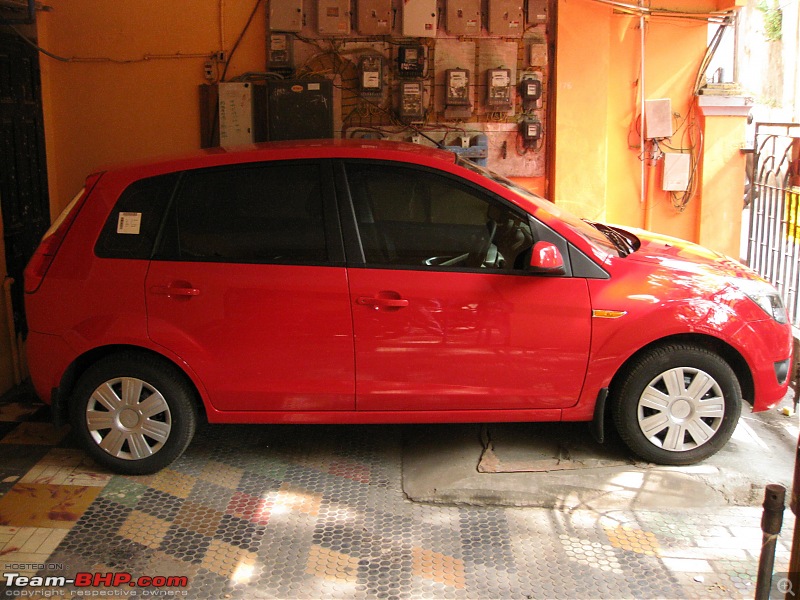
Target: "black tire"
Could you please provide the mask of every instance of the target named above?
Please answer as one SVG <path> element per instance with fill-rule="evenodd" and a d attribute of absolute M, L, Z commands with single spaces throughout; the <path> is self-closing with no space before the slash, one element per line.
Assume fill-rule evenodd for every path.
<path fill-rule="evenodd" d="M 621 438 L 634 453 L 646 461 L 667 465 L 688 465 L 704 460 L 719 451 L 730 438 L 737 424 L 741 411 L 741 390 L 738 380 L 730 366 L 718 355 L 706 349 L 690 345 L 674 344 L 654 349 L 641 356 L 624 377 L 618 388 L 613 406 L 614 421 Z"/>
<path fill-rule="evenodd" d="M 73 392 L 70 404 L 71 422 L 87 453 L 98 463 L 117 473 L 129 475 L 141 475 L 155 472 L 169 465 L 183 453 L 193 437 L 197 420 L 197 415 L 194 391 L 183 375 L 172 365 L 155 357 L 134 353 L 121 353 L 104 358 L 93 365 L 81 376 Z"/>

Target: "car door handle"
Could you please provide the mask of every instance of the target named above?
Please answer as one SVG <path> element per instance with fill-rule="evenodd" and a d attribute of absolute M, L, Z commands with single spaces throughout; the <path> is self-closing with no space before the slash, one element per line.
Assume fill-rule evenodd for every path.
<path fill-rule="evenodd" d="M 357 304 L 372 307 L 376 309 L 385 308 L 402 308 L 406 307 L 410 304 L 407 299 L 391 297 L 384 297 L 379 295 L 374 297 L 366 296 L 357 297 Z"/>
<path fill-rule="evenodd" d="M 167 286 L 154 286 L 150 288 L 150 292 L 154 294 L 165 295 L 171 297 L 191 297 L 200 295 L 200 290 L 192 287 L 188 284 L 171 284 Z"/>

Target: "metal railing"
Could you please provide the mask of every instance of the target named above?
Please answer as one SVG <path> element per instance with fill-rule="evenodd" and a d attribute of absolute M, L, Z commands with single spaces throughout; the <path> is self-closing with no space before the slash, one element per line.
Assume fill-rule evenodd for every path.
<path fill-rule="evenodd" d="M 800 327 L 800 235 L 800 123 L 756 123 L 753 164 L 748 173 L 749 189 L 745 199 L 749 206 L 750 213 L 747 252 L 748 265 L 776 286 L 786 302 L 790 320 L 796 327 Z"/>

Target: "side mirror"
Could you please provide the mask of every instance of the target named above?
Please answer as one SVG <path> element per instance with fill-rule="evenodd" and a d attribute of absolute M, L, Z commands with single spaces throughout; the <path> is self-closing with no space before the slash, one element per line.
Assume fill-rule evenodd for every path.
<path fill-rule="evenodd" d="M 563 258 L 558 248 L 552 243 L 544 241 L 539 241 L 533 245 L 530 263 L 530 270 L 541 274 L 554 275 L 564 275 L 566 272 Z"/>

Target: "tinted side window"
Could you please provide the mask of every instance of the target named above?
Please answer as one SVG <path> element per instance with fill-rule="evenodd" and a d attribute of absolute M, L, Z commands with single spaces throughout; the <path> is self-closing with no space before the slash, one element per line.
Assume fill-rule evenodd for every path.
<path fill-rule="evenodd" d="M 157 258 L 176 260 L 260 263 L 325 263 L 328 259 L 323 212 L 319 165 L 312 163 L 272 163 L 209 169 L 185 172 L 174 201 Z"/>
<path fill-rule="evenodd" d="M 347 175 L 367 264 L 407 266 L 411 267 L 520 269 L 524 268 L 523 254 L 532 247 L 533 237 L 526 215 L 517 212 L 485 194 L 444 175 L 410 167 L 363 163 L 347 164 Z"/>
<path fill-rule="evenodd" d="M 152 254 L 154 244 L 168 204 L 178 178 L 178 174 L 168 174 L 136 181 L 124 190 L 107 220 L 95 246 L 95 254 L 102 258 L 116 258 L 149 259 Z"/>

